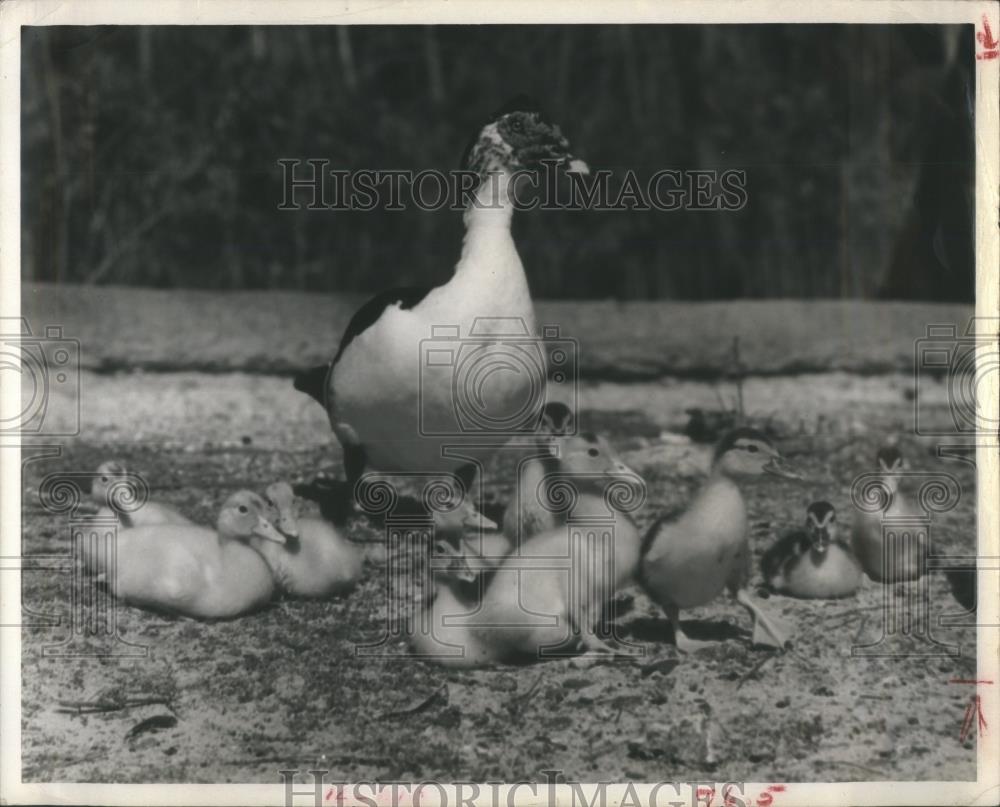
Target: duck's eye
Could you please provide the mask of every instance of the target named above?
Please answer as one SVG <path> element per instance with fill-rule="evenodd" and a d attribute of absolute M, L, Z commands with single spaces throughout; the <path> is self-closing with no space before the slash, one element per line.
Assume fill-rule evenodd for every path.
<path fill-rule="evenodd" d="M 249 512 L 248 508 L 244 505 L 240 505 L 238 509 L 239 513 L 241 514 L 245 514 Z"/>
<path fill-rule="evenodd" d="M 746 450 L 752 453 L 755 453 L 759 451 L 759 447 L 756 445 L 753 444 L 746 446 Z"/>
<path fill-rule="evenodd" d="M 595 448 L 592 448 L 588 450 L 588 455 L 591 457 L 596 457 L 600 454 L 599 450 Z"/>

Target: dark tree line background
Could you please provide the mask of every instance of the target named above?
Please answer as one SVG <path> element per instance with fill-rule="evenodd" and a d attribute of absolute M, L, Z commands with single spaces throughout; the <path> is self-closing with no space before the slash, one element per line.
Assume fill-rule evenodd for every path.
<path fill-rule="evenodd" d="M 534 95 L 592 167 L 651 174 L 660 169 L 745 169 L 749 204 L 738 212 L 529 211 L 515 217 L 515 235 L 536 296 L 563 298 L 885 297 L 902 299 L 971 300 L 974 293 L 973 230 L 973 43 L 971 26 L 758 25 L 754 26 L 560 26 L 158 27 L 39 27 L 22 29 L 22 267 L 25 280 L 175 286 L 361 291 L 446 279 L 460 251 L 462 217 L 454 212 L 278 211 L 283 186 L 277 159 L 323 157 L 342 169 L 451 169 L 485 116 L 520 91 Z"/>

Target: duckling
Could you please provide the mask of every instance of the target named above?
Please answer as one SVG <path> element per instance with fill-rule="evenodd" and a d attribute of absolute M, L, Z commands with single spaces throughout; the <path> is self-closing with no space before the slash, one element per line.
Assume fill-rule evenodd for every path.
<path fill-rule="evenodd" d="M 347 327 L 331 362 L 303 372 L 295 380 L 295 387 L 317 400 L 327 411 L 332 428 L 344 450 L 346 490 L 353 491 L 364 470 L 433 472 L 456 470 L 469 490 L 477 466 L 457 459 L 442 448 L 455 445 L 461 429 L 455 413 L 466 404 L 490 414 L 491 421 L 509 429 L 509 421 L 532 402 L 536 379 L 523 372 L 499 372 L 483 375 L 474 401 L 455 401 L 457 366 L 421 355 L 422 342 L 447 326 L 448 349 L 461 350 L 462 340 L 495 337 L 476 343 L 475 367 L 506 366 L 504 338 L 524 339 L 536 334 L 535 315 L 526 276 L 510 230 L 514 210 L 513 179 L 523 171 L 540 171 L 544 160 L 554 160 L 574 172 L 587 173 L 587 164 L 574 158 L 559 128 L 548 122 L 524 99 L 518 99 L 481 129 L 469 149 L 463 167 L 478 174 L 479 184 L 464 210 L 465 234 L 461 254 L 450 281 L 435 288 L 401 288 L 379 294 L 359 309 Z"/>
<path fill-rule="evenodd" d="M 573 479 L 575 485 L 604 485 L 610 477 L 622 474 L 635 476 L 604 439 L 592 433 L 570 434 L 553 430 L 539 441 L 537 449 L 550 452 L 543 456 L 533 456 L 522 462 L 518 470 L 516 490 L 505 511 L 502 522 L 503 533 L 508 543 L 508 552 L 532 536 L 565 524 L 567 514 L 554 512 L 543 504 L 553 500 L 548 487 L 559 480 Z M 554 420 L 548 418 L 549 428 L 562 428 L 554 426 Z"/>
<path fill-rule="evenodd" d="M 520 553 L 508 556 L 491 576 L 477 575 L 475 568 L 443 577 L 427 617 L 433 633 L 414 642 L 422 654 L 448 666 L 480 666 L 497 663 L 516 663 L 569 655 L 581 649 L 602 655 L 616 651 L 595 629 L 605 615 L 603 610 L 624 582 L 631 580 L 638 566 L 641 533 L 626 512 L 613 513 L 613 547 L 607 547 L 608 500 L 603 496 L 582 493 L 575 502 L 570 523 L 579 520 L 580 529 L 572 530 L 563 525 L 538 534 L 523 542 Z M 465 554 L 463 561 L 469 565 L 478 559 Z M 441 654 L 442 645 L 452 648 L 451 654 Z"/>
<path fill-rule="evenodd" d="M 169 613 L 202 619 L 222 619 L 236 617 L 262 607 L 271 600 L 275 587 L 271 571 L 263 557 L 247 543 L 256 537 L 282 545 L 285 539 L 265 516 L 268 505 L 254 493 L 244 490 L 230 495 L 219 513 L 216 530 L 190 525 L 158 525 L 130 529 L 119 541 L 116 567 L 103 575 L 115 596 L 131 604 Z"/>
<path fill-rule="evenodd" d="M 874 581 L 882 583 L 894 583 L 916 580 L 922 576 L 927 552 L 925 533 L 919 532 L 909 541 L 899 540 L 894 546 L 889 569 L 885 568 L 883 533 L 883 520 L 923 515 L 923 511 L 900 487 L 903 473 L 907 467 L 905 460 L 898 448 L 884 445 L 876 454 L 876 463 L 890 494 L 888 506 L 882 511 L 875 514 L 856 510 L 852 531 L 852 548 L 865 573 Z"/>
<path fill-rule="evenodd" d="M 131 528 L 170 524 L 181 525 L 195 524 L 170 505 L 148 500 L 135 510 L 131 511 L 115 508 L 114 486 L 117 484 L 128 485 L 128 472 L 125 465 L 117 461 L 105 461 L 98 466 L 97 473 L 92 482 L 91 494 L 92 501 L 98 506 L 97 517 L 109 519 L 117 516 L 120 532 Z M 84 567 L 89 573 L 98 574 L 106 572 L 107 562 L 102 546 L 86 541 L 82 543 L 82 559 Z"/>
<path fill-rule="evenodd" d="M 115 514 L 124 528 L 151 526 L 165 524 L 175 524 L 190 525 L 194 523 L 170 505 L 149 500 L 135 511 L 112 510 L 114 503 L 114 496 L 108 496 L 116 482 L 125 482 L 129 472 L 125 465 L 117 461 L 107 461 L 98 465 L 97 474 L 92 483 L 91 498 L 99 506 L 98 517 L 110 517 Z"/>
<path fill-rule="evenodd" d="M 279 587 L 288 595 L 300 598 L 323 598 L 343 594 L 353 589 L 362 575 L 362 552 L 327 522 L 314 518 L 297 518 L 295 511 L 295 498 L 291 486 L 282 481 L 268 486 L 264 498 L 269 518 L 286 538 L 282 544 L 259 535 L 252 536 L 250 543 L 266 560 Z"/>
<path fill-rule="evenodd" d="M 689 652 L 705 645 L 686 636 L 679 622 L 679 610 L 708 604 L 725 589 L 749 612 L 753 620 L 753 642 L 782 648 L 787 642 L 784 629 L 757 606 L 746 591 L 751 565 L 747 511 L 739 482 L 766 474 L 792 479 L 802 479 L 785 462 L 767 437 L 755 428 L 741 427 L 726 433 L 716 446 L 710 475 L 686 510 L 678 518 L 664 517 L 655 522 L 643 541 L 643 558 L 639 574 L 640 583 L 651 598 L 663 608 L 673 627 L 678 648 Z"/>
<path fill-rule="evenodd" d="M 862 575 L 861 568 L 850 549 L 838 536 L 835 508 L 827 501 L 817 501 L 808 505 L 805 528 L 788 532 L 765 552 L 762 561 L 762 571 L 767 585 L 775 591 L 794 597 L 828 599 L 848 597 L 856 593 L 861 583 Z"/>

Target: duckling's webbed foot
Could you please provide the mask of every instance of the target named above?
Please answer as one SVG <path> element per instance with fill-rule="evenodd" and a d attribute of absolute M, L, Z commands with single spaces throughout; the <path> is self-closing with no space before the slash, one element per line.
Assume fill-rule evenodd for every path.
<path fill-rule="evenodd" d="M 750 614 L 753 621 L 753 629 L 752 642 L 754 646 L 773 647 L 779 649 L 784 649 L 790 641 L 792 632 L 790 626 L 782 620 L 772 616 L 768 616 L 753 600 L 745 589 L 739 589 L 735 594 L 736 599 Z"/>
<path fill-rule="evenodd" d="M 712 642 L 696 640 L 689 637 L 683 630 L 680 624 L 679 615 L 679 610 L 675 607 L 666 607 L 665 610 L 673 628 L 675 646 L 679 652 L 688 653 L 693 653 L 699 650 L 714 646 L 716 643 Z"/>

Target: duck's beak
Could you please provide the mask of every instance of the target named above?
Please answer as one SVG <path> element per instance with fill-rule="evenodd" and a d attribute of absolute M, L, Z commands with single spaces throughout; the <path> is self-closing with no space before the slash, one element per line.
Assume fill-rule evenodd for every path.
<path fill-rule="evenodd" d="M 286 544 L 286 539 L 271 522 L 262 516 L 258 516 L 258 521 L 252 531 L 253 535 L 262 539 L 272 541 L 282 545 Z"/>
<path fill-rule="evenodd" d="M 291 506 L 278 506 L 278 516 L 277 529 L 284 535 L 290 538 L 299 538 L 299 533 L 297 521 Z"/>
<path fill-rule="evenodd" d="M 776 453 L 762 469 L 767 473 L 783 478 L 802 481 L 803 477 L 799 471 L 792 466 L 789 462 Z"/>

